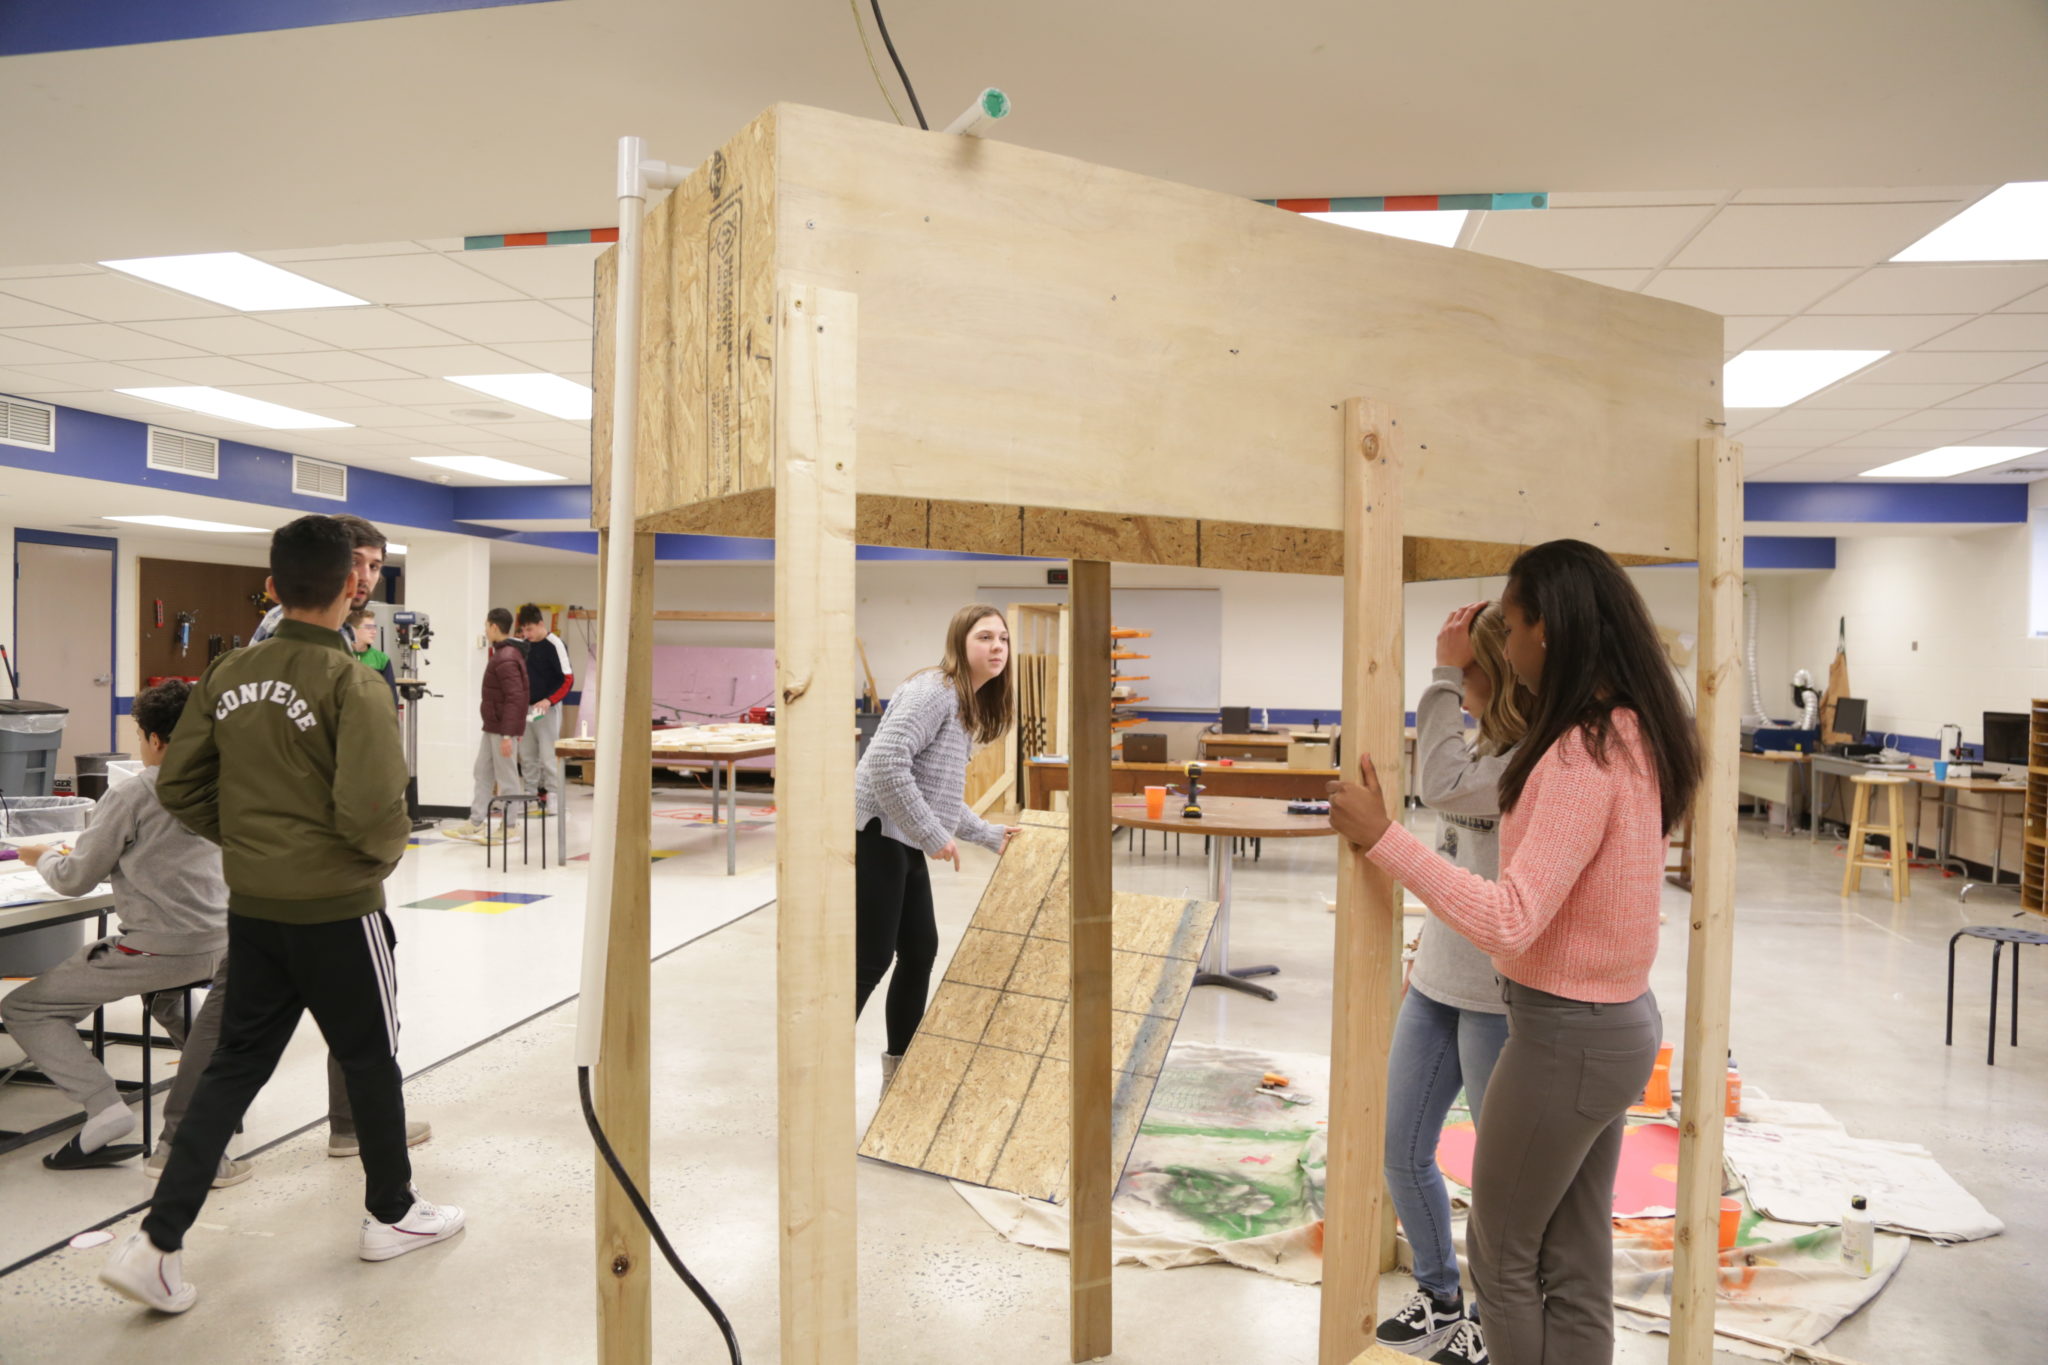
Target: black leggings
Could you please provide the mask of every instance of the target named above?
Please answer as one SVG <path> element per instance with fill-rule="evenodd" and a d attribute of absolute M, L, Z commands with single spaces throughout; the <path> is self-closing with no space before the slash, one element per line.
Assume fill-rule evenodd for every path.
<path fill-rule="evenodd" d="M 895 968 L 886 1000 L 887 1052 L 900 1057 L 912 1039 L 926 1007 L 930 978 L 938 949 L 938 935 L 925 854 L 881 833 L 881 821 L 875 818 L 856 834 L 856 1017 L 893 963 Z"/>

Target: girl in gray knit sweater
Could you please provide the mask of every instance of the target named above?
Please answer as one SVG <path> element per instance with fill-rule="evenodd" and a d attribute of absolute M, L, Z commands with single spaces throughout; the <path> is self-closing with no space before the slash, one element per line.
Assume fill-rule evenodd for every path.
<path fill-rule="evenodd" d="M 970 810 L 964 800 L 966 770 L 974 744 L 995 742 L 1010 728 L 1015 689 L 1008 668 L 1010 643 L 1006 620 L 996 608 L 978 604 L 960 609 L 948 629 L 942 664 L 912 676 L 897 689 L 856 770 L 856 932 L 857 1015 L 893 963 L 894 971 L 886 1002 L 888 1045 L 882 1061 L 885 1089 L 925 1010 L 938 939 L 926 858 L 960 866 L 957 839 L 963 838 L 1000 854 L 1018 829 L 989 825 Z"/>
<path fill-rule="evenodd" d="M 1392 1200 L 1410 1242 L 1418 1291 L 1376 1331 L 1382 1345 L 1424 1357 L 1449 1338 L 1465 1315 L 1451 1225 L 1450 1201 L 1435 1158 L 1443 1122 L 1461 1087 L 1476 1124 L 1486 1085 L 1507 1036 L 1506 1010 L 1490 957 L 1434 916 L 1426 915 L 1390 1051 L 1385 1172 Z M 1439 634 L 1434 678 L 1416 705 L 1416 762 L 1420 799 L 1438 813 L 1437 854 L 1485 879 L 1498 879 L 1499 781 L 1513 747 L 1522 739 L 1530 696 L 1515 679 L 1504 655 L 1505 623 L 1498 606 L 1480 602 L 1453 611 Z M 1480 722 L 1475 742 L 1468 741 L 1462 720 L 1468 710 Z"/>

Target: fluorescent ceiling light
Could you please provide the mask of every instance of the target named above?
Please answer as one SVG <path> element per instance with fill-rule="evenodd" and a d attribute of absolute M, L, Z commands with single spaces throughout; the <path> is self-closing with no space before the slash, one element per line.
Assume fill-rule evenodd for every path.
<path fill-rule="evenodd" d="M 1371 232 L 1449 247 L 1455 245 L 1468 214 L 1467 210 L 1417 210 L 1407 211 L 1308 213 L 1301 216 Z"/>
<path fill-rule="evenodd" d="M 369 302 L 238 252 L 225 252 L 102 261 L 100 265 L 229 307 L 248 312 L 362 306 Z"/>
<path fill-rule="evenodd" d="M 387 554 L 396 555 L 404 555 L 408 553 L 408 548 L 406 545 L 393 542 L 387 542 L 386 549 Z"/>
<path fill-rule="evenodd" d="M 551 373 L 447 376 L 448 380 L 476 391 L 567 420 L 586 421 L 591 418 L 593 395 L 591 388 Z"/>
<path fill-rule="evenodd" d="M 179 408 L 271 429 L 285 430 L 353 427 L 351 423 L 312 414 L 280 405 L 206 386 L 119 388 L 120 393 Z"/>
<path fill-rule="evenodd" d="M 1727 408 L 1776 408 L 1789 405 L 1891 354 L 1882 350 L 1747 350 L 1724 364 L 1723 403 Z"/>
<path fill-rule="evenodd" d="M 412 457 L 415 461 L 436 466 L 456 472 L 505 481 L 560 481 L 564 476 L 485 456 L 437 456 L 433 457 Z"/>
<path fill-rule="evenodd" d="M 1942 478 L 1973 471 L 2039 453 L 2047 447 L 1971 446 L 1950 446 L 1935 449 L 1862 472 L 1858 477 L 1875 478 Z"/>
<path fill-rule="evenodd" d="M 2006 183 L 1890 259 L 1895 262 L 1962 261 L 2007 261 L 2048 259 L 2048 181 Z"/>
<path fill-rule="evenodd" d="M 265 533 L 265 528 L 254 527 L 167 515 L 142 515 L 138 516 L 104 516 L 100 519 L 116 522 L 143 525 L 163 528 L 220 533 Z"/>

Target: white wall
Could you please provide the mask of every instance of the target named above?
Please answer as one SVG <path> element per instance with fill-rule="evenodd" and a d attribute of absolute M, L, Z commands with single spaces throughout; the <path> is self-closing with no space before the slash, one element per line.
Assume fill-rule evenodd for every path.
<path fill-rule="evenodd" d="M 478 709 L 485 658 L 483 643 L 485 617 L 492 603 L 489 542 L 474 537 L 409 533 L 405 581 L 406 607 L 428 613 L 435 641 L 426 653 L 420 675 L 438 695 L 421 699 L 418 726 L 418 761 L 419 795 L 422 805 L 468 807 L 481 732 Z"/>

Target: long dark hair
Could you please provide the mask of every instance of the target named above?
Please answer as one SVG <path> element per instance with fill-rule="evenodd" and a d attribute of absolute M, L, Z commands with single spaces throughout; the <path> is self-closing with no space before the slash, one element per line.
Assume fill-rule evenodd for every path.
<path fill-rule="evenodd" d="M 1625 708 L 1635 712 L 1645 749 L 1653 760 L 1660 786 L 1663 828 L 1667 834 L 1687 815 L 1700 778 L 1701 760 L 1697 726 L 1683 699 L 1645 603 L 1624 570 L 1604 550 L 1579 540 L 1556 540 L 1525 550 L 1512 565 L 1504 597 L 1532 624 L 1544 624 L 1545 657 L 1527 737 L 1511 758 L 1501 782 L 1502 811 L 1513 810 L 1536 763 L 1558 741 L 1573 729 L 1583 729 L 1589 755 L 1604 766 L 1614 732 L 1612 712 Z"/>
<path fill-rule="evenodd" d="M 1011 655 L 1006 651 L 1004 670 L 977 689 L 973 686 L 966 644 L 975 626 L 991 616 L 1008 623 L 999 608 L 983 604 L 972 604 L 957 611 L 947 630 L 941 670 L 952 684 L 958 699 L 958 714 L 975 744 L 989 744 L 1000 738 L 1010 728 L 1015 710 L 1015 686 Z"/>

